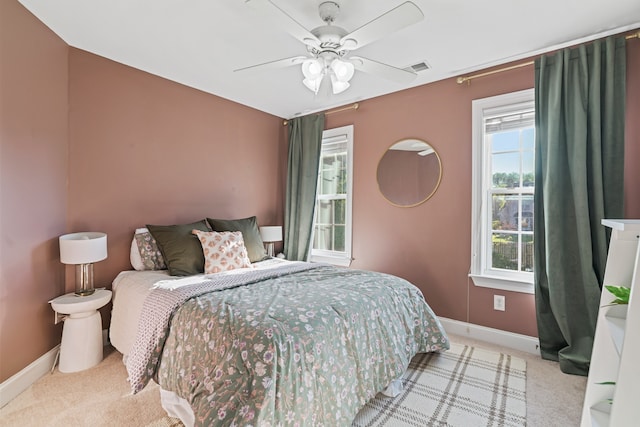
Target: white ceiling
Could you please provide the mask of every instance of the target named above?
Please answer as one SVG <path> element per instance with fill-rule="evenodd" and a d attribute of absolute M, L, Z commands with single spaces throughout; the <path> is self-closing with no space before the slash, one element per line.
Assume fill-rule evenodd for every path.
<path fill-rule="evenodd" d="M 233 72 L 239 68 L 307 53 L 304 45 L 240 0 L 19 0 L 22 4 L 70 45 L 130 66 L 284 118 L 323 110 L 470 72 L 604 36 L 640 27 L 640 0 L 411 0 L 424 12 L 425 20 L 356 50 L 354 54 L 401 68 L 426 60 L 432 69 L 420 73 L 410 85 L 403 85 L 357 71 L 348 90 L 338 96 L 323 88 L 317 96 L 303 86 L 301 68 L 297 66 L 253 72 Z M 350 32 L 406 0 L 338 0 L 342 9 L 335 23 Z M 322 25 L 317 8 L 321 0 L 271 0 L 308 30 Z"/>

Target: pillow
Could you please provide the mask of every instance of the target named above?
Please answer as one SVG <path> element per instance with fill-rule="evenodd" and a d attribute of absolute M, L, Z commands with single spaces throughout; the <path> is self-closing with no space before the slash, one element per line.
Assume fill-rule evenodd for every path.
<path fill-rule="evenodd" d="M 131 264 L 135 270 L 141 271 L 144 270 L 163 270 L 167 268 L 164 259 L 156 241 L 147 228 L 138 228 L 135 231 L 131 246 L 130 255 Z"/>
<path fill-rule="evenodd" d="M 220 232 L 225 231 L 241 231 L 243 236 L 244 242 L 251 262 L 257 262 L 268 258 L 268 256 L 258 229 L 256 217 L 254 216 L 249 218 L 230 220 L 224 220 L 207 218 L 207 220 L 214 231 Z"/>
<path fill-rule="evenodd" d="M 141 257 L 134 234 L 134 238 L 132 239 L 130 251 L 130 262 L 133 268 L 138 271 L 141 271 L 145 269 Z"/>
<path fill-rule="evenodd" d="M 252 267 L 244 244 L 243 235 L 241 231 L 229 232 L 203 232 L 194 229 L 192 233 L 197 236 L 201 243 L 205 261 L 204 272 L 210 274 L 241 268 Z"/>
<path fill-rule="evenodd" d="M 147 225 L 147 227 L 157 243 L 167 267 L 171 276 L 185 276 L 203 273 L 204 269 L 204 258 L 201 245 L 197 237 L 190 232 L 194 229 L 202 231 L 209 231 L 210 229 L 206 220 L 200 221 L 188 224 L 164 226 L 158 225 Z"/>

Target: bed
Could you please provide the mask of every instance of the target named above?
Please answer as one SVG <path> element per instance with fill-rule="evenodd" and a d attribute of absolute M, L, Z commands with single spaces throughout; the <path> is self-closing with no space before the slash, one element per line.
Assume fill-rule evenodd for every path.
<path fill-rule="evenodd" d="M 113 282 L 114 295 L 110 339 L 115 348 L 123 354 L 133 393 L 141 391 L 151 379 L 160 385 L 162 405 L 169 415 L 180 418 L 185 425 L 263 426 L 290 425 L 310 426 L 327 425 L 350 425 L 359 410 L 375 395 L 397 384 L 413 356 L 421 352 L 443 351 L 449 348 L 448 337 L 418 288 L 403 279 L 387 274 L 269 258 L 245 266 L 215 273 L 172 276 L 168 270 L 124 271 Z"/>

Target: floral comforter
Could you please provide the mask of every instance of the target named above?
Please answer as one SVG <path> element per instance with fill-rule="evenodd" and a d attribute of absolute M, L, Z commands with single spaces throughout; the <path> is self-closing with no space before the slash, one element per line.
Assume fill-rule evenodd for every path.
<path fill-rule="evenodd" d="M 349 426 L 360 409 L 392 380 L 401 377 L 415 353 L 445 350 L 450 346 L 443 329 L 418 288 L 398 277 L 372 272 L 321 266 L 310 269 L 197 296 L 188 300 L 175 311 L 155 373 L 155 379 L 163 389 L 172 391 L 189 402 L 195 415 L 195 425 L 219 426 Z"/>

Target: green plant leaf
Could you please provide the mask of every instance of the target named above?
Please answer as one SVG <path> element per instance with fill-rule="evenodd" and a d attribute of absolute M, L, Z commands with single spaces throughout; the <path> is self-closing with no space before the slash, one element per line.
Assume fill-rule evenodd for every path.
<path fill-rule="evenodd" d="M 616 304 L 628 304 L 630 295 L 630 288 L 622 286 L 608 286 L 610 285 L 604 287 L 612 294 L 617 298 L 611 303 Z"/>
<path fill-rule="evenodd" d="M 610 381 L 606 381 L 604 382 L 600 382 L 595 384 L 604 385 L 615 385 L 616 383 L 617 382 Z"/>

